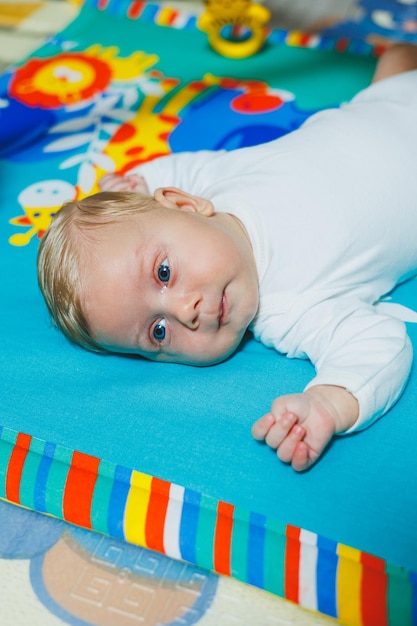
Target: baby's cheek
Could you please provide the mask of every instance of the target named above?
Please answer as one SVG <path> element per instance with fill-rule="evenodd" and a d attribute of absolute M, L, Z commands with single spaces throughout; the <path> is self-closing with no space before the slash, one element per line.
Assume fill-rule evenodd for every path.
<path fill-rule="evenodd" d="M 245 334 L 245 329 L 239 335 L 228 339 L 228 341 L 223 343 L 221 346 L 218 346 L 217 350 L 211 352 L 211 360 L 210 364 L 217 364 L 224 361 L 228 358 L 232 356 L 239 348 L 242 342 L 243 338 Z"/>

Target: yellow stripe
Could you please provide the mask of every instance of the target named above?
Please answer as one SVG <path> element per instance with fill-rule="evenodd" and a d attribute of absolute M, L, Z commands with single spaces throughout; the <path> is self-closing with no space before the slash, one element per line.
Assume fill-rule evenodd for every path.
<path fill-rule="evenodd" d="M 291 31 L 287 34 L 286 41 L 287 45 L 292 46 L 299 46 L 302 39 L 305 35 L 306 34 L 298 31 Z"/>
<path fill-rule="evenodd" d="M 164 115 L 172 115 L 179 116 L 180 111 L 187 105 L 197 96 L 201 93 L 201 90 L 190 85 L 187 85 L 178 92 L 171 97 L 164 107 Z"/>
<path fill-rule="evenodd" d="M 147 513 L 150 498 L 152 477 L 148 475 L 139 472 L 133 471 L 131 477 L 131 485 L 126 504 L 124 519 L 124 529 L 125 539 L 130 542 L 147 548 L 145 530 Z"/>
<path fill-rule="evenodd" d="M 176 12 L 168 7 L 162 7 L 159 12 L 158 12 L 156 17 L 156 21 L 158 25 L 169 25 L 172 17 L 174 13 Z"/>
<path fill-rule="evenodd" d="M 339 544 L 337 549 L 337 553 L 339 557 L 336 586 L 337 584 L 337 616 L 340 621 L 351 626 L 363 626 L 361 611 L 361 584 L 362 578 L 361 551 Z"/>

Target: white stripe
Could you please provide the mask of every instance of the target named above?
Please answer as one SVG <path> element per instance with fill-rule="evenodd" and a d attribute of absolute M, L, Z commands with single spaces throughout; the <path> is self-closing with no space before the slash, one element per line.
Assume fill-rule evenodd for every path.
<path fill-rule="evenodd" d="M 173 28 L 181 29 L 185 27 L 191 19 L 193 16 L 192 14 L 184 13 L 183 14 L 182 12 L 177 14 L 172 24 Z"/>
<path fill-rule="evenodd" d="M 317 542 L 317 534 L 301 529 L 300 536 L 300 553 L 299 576 L 299 604 L 304 607 L 313 610 L 317 610 L 317 577 L 316 573 L 318 553 Z"/>
<path fill-rule="evenodd" d="M 180 543 L 180 528 L 185 488 L 175 484 L 171 484 L 167 510 L 165 519 L 163 543 L 165 552 L 168 556 L 179 559 L 181 558 Z"/>
<path fill-rule="evenodd" d="M 311 48 L 315 48 L 319 46 L 321 41 L 321 38 L 318 36 L 311 36 L 310 39 L 309 39 L 306 47 Z"/>

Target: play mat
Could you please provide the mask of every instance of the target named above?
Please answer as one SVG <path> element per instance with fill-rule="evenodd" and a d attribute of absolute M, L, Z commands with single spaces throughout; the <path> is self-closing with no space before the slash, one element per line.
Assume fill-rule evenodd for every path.
<path fill-rule="evenodd" d="M 1 289 L 3 300 L 0 333 L 1 394 L 0 415 L 0 498 L 60 519 L 254 585 L 353 626 L 409 626 L 417 622 L 417 467 L 415 462 L 417 374 L 414 370 L 404 396 L 382 420 L 365 432 L 335 440 L 321 461 L 311 471 L 298 475 L 250 437 L 250 426 L 278 394 L 302 389 L 313 373 L 309 362 L 287 360 L 248 338 L 234 357 L 221 365 L 203 369 L 145 362 L 117 356 L 97 356 L 72 346 L 52 327 L 37 287 L 35 265 L 38 242 L 63 200 L 83 196 L 97 190 L 97 180 L 104 172 L 125 169 L 171 151 L 234 148 L 276 138 L 297 127 L 315 110 L 342 103 L 370 81 L 378 51 L 364 40 L 329 38 L 275 30 L 269 33 L 265 47 L 256 55 L 243 60 L 226 59 L 213 51 L 192 15 L 136 0 L 87 0 L 74 23 L 0 78 L 1 236 Z M 414 279 L 398 288 L 382 306 L 406 320 L 413 343 L 417 343 L 417 299 Z"/>

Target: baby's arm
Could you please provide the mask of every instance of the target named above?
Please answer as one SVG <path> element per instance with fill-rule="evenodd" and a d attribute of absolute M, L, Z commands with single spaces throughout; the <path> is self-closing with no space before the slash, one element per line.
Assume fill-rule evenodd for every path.
<path fill-rule="evenodd" d="M 277 450 L 278 457 L 284 462 L 290 463 L 295 471 L 305 470 L 316 461 L 335 434 L 346 431 L 356 422 L 359 412 L 358 403 L 354 396 L 345 389 L 341 387 L 330 385 L 317 385 L 309 388 L 304 393 L 282 396 L 274 400 L 270 411 L 255 423 L 252 428 L 252 434 L 256 440 L 265 440 L 268 446 Z"/>
<path fill-rule="evenodd" d="M 145 180 L 142 176 L 135 174 L 125 175 L 123 176 L 115 174 L 107 174 L 100 179 L 99 184 L 101 191 L 113 191 L 117 192 L 124 191 L 128 191 L 145 194 L 149 194 L 149 190 Z"/>
<path fill-rule="evenodd" d="M 400 396 L 408 379 L 412 360 L 412 347 L 403 322 L 380 313 L 375 307 L 341 298 L 333 298 L 309 307 L 307 302 L 301 316 L 292 319 L 289 315 L 285 325 L 278 326 L 278 320 L 268 326 L 259 337 L 292 358 L 308 356 L 316 368 L 316 375 L 303 393 L 283 396 L 275 399 L 269 412 L 254 424 L 252 434 L 257 440 L 263 440 L 274 449 L 281 460 L 291 463 L 295 470 L 306 469 L 315 462 L 335 434 L 356 431 L 368 426 L 386 412 Z M 285 340 L 275 344 L 268 338 L 278 329 L 285 332 Z"/>

